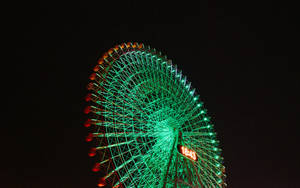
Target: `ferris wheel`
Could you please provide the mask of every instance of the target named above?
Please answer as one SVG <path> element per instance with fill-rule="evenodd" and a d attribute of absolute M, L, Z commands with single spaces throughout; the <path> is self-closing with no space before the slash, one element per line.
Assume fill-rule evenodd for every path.
<path fill-rule="evenodd" d="M 226 187 L 225 178 L 225 169 L 221 155 L 221 150 L 209 116 L 194 88 L 171 61 L 154 49 L 139 43 L 123 43 L 112 48 L 100 58 L 90 77 L 91 82 L 87 86 L 89 93 L 85 98 L 88 104 L 84 111 L 89 116 L 85 124 L 92 132 L 86 137 L 86 141 L 93 141 L 95 146 L 90 150 L 89 155 L 98 159 L 92 170 L 99 173 L 99 187 L 205 187 Z"/>

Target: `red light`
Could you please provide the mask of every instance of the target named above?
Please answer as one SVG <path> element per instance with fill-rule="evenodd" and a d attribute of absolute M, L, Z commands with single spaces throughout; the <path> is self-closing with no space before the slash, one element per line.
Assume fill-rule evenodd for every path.
<path fill-rule="evenodd" d="M 183 155 L 195 161 L 197 161 L 197 157 L 196 152 L 184 146 L 179 146 L 179 152 Z"/>
<path fill-rule="evenodd" d="M 92 170 L 93 172 L 97 172 L 100 171 L 100 163 L 96 163 L 93 168 Z"/>
<path fill-rule="evenodd" d="M 97 64 L 93 69 L 94 72 L 97 72 L 100 68 Z"/>
<path fill-rule="evenodd" d="M 87 154 L 91 157 L 92 157 L 96 155 L 96 148 L 91 148 L 90 152 Z"/>
<path fill-rule="evenodd" d="M 88 142 L 92 141 L 93 137 L 93 133 L 89 133 L 87 137 L 86 138 L 87 143 Z"/>
<path fill-rule="evenodd" d="M 84 113 L 87 114 L 90 112 L 91 112 L 91 108 L 92 107 L 88 106 L 84 109 Z"/>
<path fill-rule="evenodd" d="M 91 121 L 92 120 L 88 119 L 87 120 L 84 124 L 85 127 L 90 127 L 91 125 Z"/>
<path fill-rule="evenodd" d="M 91 93 L 87 94 L 87 96 L 85 98 L 86 102 L 90 101 L 91 99 Z"/>

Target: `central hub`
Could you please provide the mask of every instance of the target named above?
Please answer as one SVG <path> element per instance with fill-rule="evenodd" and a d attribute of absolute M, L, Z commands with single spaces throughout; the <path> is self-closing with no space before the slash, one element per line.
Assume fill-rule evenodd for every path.
<path fill-rule="evenodd" d="M 178 127 L 178 125 L 176 121 L 172 118 L 169 118 L 167 119 L 157 123 L 155 132 L 157 133 L 159 137 L 163 137 L 164 138 L 169 137 L 169 139 L 175 138 L 173 137 L 176 135 L 174 135 Z"/>

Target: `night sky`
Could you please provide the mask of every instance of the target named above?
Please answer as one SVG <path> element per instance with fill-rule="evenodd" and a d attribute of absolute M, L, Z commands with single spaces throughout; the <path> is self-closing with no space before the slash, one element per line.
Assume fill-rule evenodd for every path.
<path fill-rule="evenodd" d="M 299 48 L 297 22 L 295 5 L 273 1 L 220 2 L 212 1 L 195 4 L 180 1 L 171 3 L 146 1 L 124 2 L 120 5 L 117 1 L 95 4 L 70 2 L 66 3 L 27 2 L 15 3 L 2 7 L 5 11 L 0 29 L 5 32 L 2 36 L 5 49 L 1 63 L 2 67 L 2 88 L 4 108 L 1 136 L 2 149 L 1 155 L 0 188 L 69 188 L 95 187 L 98 178 L 91 170 L 95 160 L 88 157 L 87 152 L 92 145 L 84 141 L 89 131 L 82 125 L 86 118 L 83 112 L 85 105 L 84 98 L 87 93 L 86 87 L 88 78 L 97 62 L 97 58 L 110 48 L 119 43 L 131 41 L 142 42 L 166 54 L 184 73 L 200 95 L 215 125 L 215 129 L 222 148 L 226 166 L 228 187 L 240 188 L 269 187 L 300 187 L 299 119 L 299 70 L 297 66 L 299 62 Z"/>

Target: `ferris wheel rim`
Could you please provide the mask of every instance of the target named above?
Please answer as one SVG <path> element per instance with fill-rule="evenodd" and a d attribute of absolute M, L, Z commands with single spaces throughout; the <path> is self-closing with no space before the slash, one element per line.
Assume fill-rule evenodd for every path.
<path fill-rule="evenodd" d="M 123 55 L 129 54 L 129 53 L 133 54 L 136 52 L 141 55 L 154 56 L 157 58 L 161 58 L 160 59 L 161 64 L 165 64 L 169 69 L 166 70 L 175 71 L 177 74 L 177 68 L 172 65 L 170 60 L 168 60 L 158 52 L 157 52 L 149 47 L 145 47 L 142 43 L 142 45 L 137 43 L 131 44 L 133 43 L 124 43 L 118 46 L 115 46 L 115 48 L 111 49 L 106 53 L 103 56 L 98 62 L 99 66 L 106 62 L 106 63 L 110 61 L 106 59 L 110 56 L 111 56 L 113 62 L 115 63 L 117 60 L 111 54 L 116 51 L 117 47 L 119 49 L 121 49 L 123 45 L 123 49 L 127 48 L 123 54 L 118 54 L 120 58 Z M 187 85 L 186 88 L 190 92 L 192 92 L 193 96 L 194 96 L 195 91 L 190 91 L 190 89 L 191 85 L 186 84 L 187 80 L 186 81 L 186 77 L 184 77 L 180 74 L 181 75 L 177 78 L 180 78 L 180 82 L 185 85 Z M 107 142 L 107 145 L 111 145 L 110 146 L 115 143 L 109 141 L 111 137 L 105 137 L 105 133 L 107 136 L 110 132 L 106 129 L 104 133 L 104 137 L 102 138 L 105 138 Z M 182 129 L 179 134 L 184 135 L 183 137 L 188 137 L 187 134 L 183 133 Z M 95 67 L 94 70 L 96 72 L 100 69 Z M 95 75 L 94 75 L 91 80 L 96 80 Z M 195 106 L 202 107 L 201 103 L 200 103 Z M 116 167 L 114 167 L 114 169 L 118 168 L 118 164 L 117 166 L 116 163 L 114 163 Z M 125 65 L 123 68 L 123 71 L 126 66 L 128 66 L 127 67 L 131 65 Z M 190 145 L 191 149 L 195 146 Z M 182 143 L 184 140 L 182 137 L 181 141 Z M 198 98 L 194 101 L 198 101 L 199 96 Z M 107 79 L 105 79 L 105 82 L 107 82 Z M 111 147 L 107 149 L 111 150 Z M 110 151 L 112 156 L 113 155 L 111 151 Z M 139 73 L 135 73 L 133 75 L 137 74 Z M 111 82 L 111 84 L 113 83 L 115 82 Z M 193 102 L 193 98 L 191 102 Z M 215 143 L 211 143 L 209 144 L 213 144 Z M 164 185 L 165 187 L 165 183 L 164 181 Z M 201 104 L 200 106 L 197 105 Z M 169 157 L 172 158 L 173 156 Z M 201 158 L 200 156 L 197 157 Z M 106 74 L 109 75 L 109 73 Z M 104 127 L 107 128 L 109 127 Z M 100 129 L 99 127 L 98 130 Z M 120 182 L 120 177 L 119 180 Z"/>

